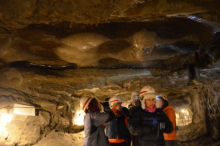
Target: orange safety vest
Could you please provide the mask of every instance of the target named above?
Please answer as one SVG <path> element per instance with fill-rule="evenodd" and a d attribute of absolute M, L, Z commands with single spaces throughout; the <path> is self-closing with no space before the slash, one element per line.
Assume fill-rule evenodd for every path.
<path fill-rule="evenodd" d="M 163 110 L 169 119 L 172 124 L 173 128 L 173 131 L 170 133 L 164 133 L 163 136 L 164 134 L 164 139 L 167 140 L 177 140 L 175 126 L 176 128 L 176 118 L 174 108 L 172 106 L 168 106 L 164 109 Z"/>

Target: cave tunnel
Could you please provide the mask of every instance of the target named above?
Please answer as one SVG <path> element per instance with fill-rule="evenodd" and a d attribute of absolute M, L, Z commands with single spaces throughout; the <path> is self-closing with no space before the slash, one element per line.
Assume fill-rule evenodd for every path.
<path fill-rule="evenodd" d="M 127 108 L 131 101 L 131 95 L 134 91 L 139 92 L 143 87 L 148 85 L 154 88 L 157 94 L 165 94 L 169 99 L 169 104 L 174 107 L 176 119 L 176 127 L 177 145 L 182 146 L 220 146 L 220 140 L 220 22 L 220 0 L 182 0 L 178 1 L 172 0 L 93 0 L 89 1 L 83 0 L 45 0 L 0 0 L 0 146 L 83 146 L 84 126 L 83 119 L 85 114 L 79 106 L 81 97 L 93 97 L 102 102 L 116 95 L 121 97 L 123 101 L 122 105 Z"/>

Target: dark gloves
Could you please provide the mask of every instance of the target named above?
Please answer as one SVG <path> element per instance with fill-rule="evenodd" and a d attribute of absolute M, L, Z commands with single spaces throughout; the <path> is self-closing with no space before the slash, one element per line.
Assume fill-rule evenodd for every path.
<path fill-rule="evenodd" d="M 108 102 L 104 102 L 102 103 L 104 110 L 104 112 L 108 112 L 106 113 L 111 112 L 111 110 L 109 106 L 109 103 Z"/>

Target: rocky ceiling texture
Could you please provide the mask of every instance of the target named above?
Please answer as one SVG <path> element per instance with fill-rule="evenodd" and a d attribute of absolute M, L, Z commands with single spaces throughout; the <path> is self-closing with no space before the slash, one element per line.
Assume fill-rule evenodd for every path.
<path fill-rule="evenodd" d="M 126 101 L 130 99 L 130 94 L 134 91 L 139 91 L 145 85 L 150 85 L 155 88 L 158 93 L 166 93 L 177 112 L 182 109 L 188 109 L 187 119 L 178 118 L 178 127 L 177 134 L 180 145 L 219 145 L 220 133 L 220 115 L 219 111 L 220 103 L 220 82 L 219 78 L 220 41 L 220 1 L 216 0 L 110 0 L 61 0 L 0 0 L 0 114 L 10 110 L 15 103 L 36 106 L 36 116 L 27 116 L 15 115 L 11 123 L 5 124 L 4 133 L 0 133 L 0 145 L 43 146 L 60 146 L 64 143 L 69 146 L 73 144 L 82 146 L 82 127 L 75 124 L 74 120 L 77 114 L 79 98 L 85 96 L 94 96 L 102 101 L 106 98 L 118 94 Z"/>
<path fill-rule="evenodd" d="M 218 38 L 219 40 L 219 2 L 215 0 L 209 1 L 205 0 L 193 1 L 194 2 L 185 0 L 181 1 L 157 0 L 153 1 L 135 0 L 130 0 L 110 1 L 106 2 L 95 0 L 88 3 L 87 1 L 71 1 L 67 0 L 63 1 L 50 0 L 46 1 L 32 1 L 13 0 L 9 1 L 0 1 L 0 35 L 1 53 L 0 57 L 2 65 L 14 62 L 26 61 L 22 65 L 50 65 L 59 68 L 95 67 L 102 68 L 119 68 L 123 67 L 168 69 L 173 71 L 183 69 L 189 64 L 195 64 L 200 67 L 204 67 L 219 59 Z M 204 63 L 200 60 L 206 60 Z"/>

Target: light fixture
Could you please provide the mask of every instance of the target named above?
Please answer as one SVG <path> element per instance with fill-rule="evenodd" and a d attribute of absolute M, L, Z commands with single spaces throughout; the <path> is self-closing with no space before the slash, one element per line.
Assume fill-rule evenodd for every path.
<path fill-rule="evenodd" d="M 2 122 L 6 123 L 10 123 L 12 121 L 12 117 L 14 117 L 10 114 L 2 114 L 1 119 Z"/>
<path fill-rule="evenodd" d="M 84 124 L 84 120 L 85 112 L 83 110 L 80 110 L 76 111 L 76 112 L 73 119 L 73 124 L 79 126 L 85 125 Z"/>
<path fill-rule="evenodd" d="M 24 115 L 31 116 L 35 116 L 35 107 L 33 106 L 24 105 L 20 104 L 14 104 L 14 114 L 17 115 Z"/>
<path fill-rule="evenodd" d="M 183 113 L 185 113 L 185 110 L 183 109 L 180 111 Z"/>
<path fill-rule="evenodd" d="M 10 110 L 6 109 L 2 109 L 0 112 L 0 137 L 6 138 L 8 135 L 8 131 L 6 127 L 6 125 L 12 121 L 13 116 L 10 112 Z"/>
<path fill-rule="evenodd" d="M 191 122 L 192 124 L 192 117 L 193 113 L 191 112 L 189 107 L 187 106 L 182 106 L 184 107 L 179 107 L 175 108 L 176 118 L 176 125 L 179 126 L 185 126 L 190 124 Z"/>

